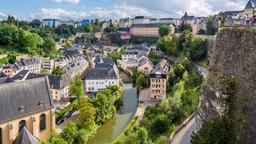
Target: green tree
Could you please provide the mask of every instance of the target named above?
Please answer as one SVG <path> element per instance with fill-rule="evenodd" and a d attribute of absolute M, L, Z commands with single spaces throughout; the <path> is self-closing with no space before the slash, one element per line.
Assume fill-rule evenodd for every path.
<path fill-rule="evenodd" d="M 212 16 L 208 16 L 210 17 L 207 17 L 206 22 L 206 34 L 209 35 L 214 35 L 215 34 L 215 30 L 213 21 L 213 17 Z"/>
<path fill-rule="evenodd" d="M 185 31 L 189 31 L 192 32 L 192 26 L 190 24 L 186 23 L 183 22 L 181 25 L 180 30 L 181 32 Z"/>
<path fill-rule="evenodd" d="M 9 45 L 7 46 L 13 45 L 17 45 L 18 41 L 18 33 L 19 31 L 17 27 L 13 25 L 1 24 L 0 25 L 0 44 L 3 45 Z"/>
<path fill-rule="evenodd" d="M 68 40 L 67 40 L 64 46 L 66 48 L 68 48 L 72 46 L 72 41 Z"/>
<path fill-rule="evenodd" d="M 200 38 L 196 38 L 192 41 L 189 51 L 189 56 L 191 59 L 191 60 L 195 61 L 199 61 L 206 58 L 207 54 L 207 44 L 206 40 Z"/>
<path fill-rule="evenodd" d="M 79 76 L 80 75 L 76 75 L 72 80 L 70 86 L 70 88 L 69 89 L 71 94 L 75 96 L 76 96 L 76 97 L 80 102 L 80 100 L 84 95 L 84 87 L 83 82 Z"/>
<path fill-rule="evenodd" d="M 93 105 L 94 104 L 90 103 L 88 99 L 83 98 L 83 99 L 80 100 L 79 109 L 79 114 L 78 121 L 80 125 L 87 122 L 94 122 L 96 117 L 96 110 Z"/>
<path fill-rule="evenodd" d="M 61 76 L 66 72 L 59 66 L 58 66 L 54 68 L 52 72 L 52 75 L 57 76 Z"/>
<path fill-rule="evenodd" d="M 85 32 L 92 32 L 93 30 L 93 25 L 89 24 L 90 25 L 85 26 Z"/>
<path fill-rule="evenodd" d="M 62 135 L 57 134 L 57 133 L 55 130 L 52 132 L 52 136 L 49 142 L 44 143 L 44 142 L 41 144 L 49 144 L 47 143 L 52 144 L 68 144 L 68 143 L 65 139 L 60 136 Z"/>
<path fill-rule="evenodd" d="M 8 15 L 7 19 L 7 23 L 10 25 L 15 25 L 16 23 L 15 17 L 10 15 Z"/>
<path fill-rule="evenodd" d="M 157 44 L 158 47 L 165 53 L 169 55 L 176 55 L 177 51 L 176 46 L 176 41 L 174 37 L 170 36 L 165 36 L 159 40 Z"/>
<path fill-rule="evenodd" d="M 16 61 L 16 56 L 14 55 L 8 55 L 9 61 L 8 59 L 8 63 L 14 64 Z"/>
<path fill-rule="evenodd" d="M 105 91 L 98 93 L 97 94 L 95 98 L 91 101 L 96 109 L 96 114 L 97 112 L 96 119 L 97 120 L 95 120 L 97 124 L 102 124 L 107 120 L 111 118 L 116 113 L 116 109 L 114 105 L 115 100 L 114 99 L 113 95 L 111 94 L 111 90 L 106 89 Z"/>
<path fill-rule="evenodd" d="M 55 40 L 51 37 L 46 37 L 45 39 L 44 37 L 44 42 L 42 46 L 43 47 L 43 51 L 48 55 L 49 54 L 56 53 L 57 49 L 56 48 L 56 44 Z"/>
<path fill-rule="evenodd" d="M 167 25 L 161 25 L 158 31 L 160 36 L 162 37 L 165 36 L 169 35 L 171 31 L 169 26 Z"/>
<path fill-rule="evenodd" d="M 37 19 L 34 19 L 33 21 L 29 23 L 30 26 L 34 28 L 39 28 L 41 25 L 41 21 Z"/>
<path fill-rule="evenodd" d="M 212 121 L 207 122 L 203 124 L 201 128 L 198 132 L 193 134 L 192 137 L 191 143 L 194 144 L 236 144 L 240 143 L 236 136 L 233 126 L 233 125 L 230 119 L 226 117 L 219 117 L 221 118 L 217 118 Z"/>

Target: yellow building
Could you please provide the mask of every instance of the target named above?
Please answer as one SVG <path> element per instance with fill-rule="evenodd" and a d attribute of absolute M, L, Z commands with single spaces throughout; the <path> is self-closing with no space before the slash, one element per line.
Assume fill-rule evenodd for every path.
<path fill-rule="evenodd" d="M 158 31 L 161 25 L 168 25 L 170 27 L 171 33 L 172 34 L 174 34 L 175 30 L 174 26 L 173 24 L 169 24 L 155 23 L 149 23 L 145 24 L 136 24 L 132 25 L 130 32 L 132 36 L 139 37 L 137 36 L 142 37 L 159 37 L 159 33 Z"/>
<path fill-rule="evenodd" d="M 167 79 L 167 74 L 159 67 L 155 68 L 150 74 L 150 85 L 151 99 L 159 99 L 161 100 L 166 98 Z"/>
<path fill-rule="evenodd" d="M 55 127 L 55 118 L 53 104 L 50 92 L 49 82 L 47 77 L 43 77 L 25 81 L 13 82 L 11 83 L 1 84 L 0 87 L 0 144 L 4 144 L 19 143 L 19 141 L 23 141 L 28 138 L 26 143 L 35 143 L 36 140 L 48 140 L 51 136 L 52 131 Z"/>

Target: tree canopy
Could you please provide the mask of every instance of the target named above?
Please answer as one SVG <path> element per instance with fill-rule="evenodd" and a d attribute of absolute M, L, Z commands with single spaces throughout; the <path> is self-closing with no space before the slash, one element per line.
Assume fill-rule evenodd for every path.
<path fill-rule="evenodd" d="M 161 37 L 169 35 L 171 31 L 169 26 L 167 25 L 161 25 L 159 29 L 159 34 Z"/>

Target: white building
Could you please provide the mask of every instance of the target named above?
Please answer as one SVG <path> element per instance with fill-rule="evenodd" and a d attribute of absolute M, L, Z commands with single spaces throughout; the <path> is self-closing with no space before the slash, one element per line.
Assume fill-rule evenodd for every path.
<path fill-rule="evenodd" d="M 37 73 L 37 74 L 41 72 L 41 60 L 37 58 L 24 58 L 26 59 L 21 59 L 17 61 L 16 62 L 16 63 L 19 68 L 19 70 L 28 70 L 32 73 Z"/>
<path fill-rule="evenodd" d="M 118 85 L 119 87 L 119 78 L 118 74 L 114 68 L 113 65 L 109 64 L 101 63 L 100 64 L 96 64 L 95 68 L 91 69 L 88 74 L 85 80 L 85 89 L 87 93 L 101 91 L 105 89 L 109 86 L 114 85 Z"/>

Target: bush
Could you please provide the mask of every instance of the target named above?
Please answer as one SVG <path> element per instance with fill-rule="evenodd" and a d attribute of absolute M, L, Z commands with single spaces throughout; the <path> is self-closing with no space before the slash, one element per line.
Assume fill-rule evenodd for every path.
<path fill-rule="evenodd" d="M 204 123 L 202 126 L 202 127 L 198 132 L 193 134 L 192 137 L 191 143 L 194 144 L 236 144 L 241 143 L 236 137 L 232 123 L 227 117 L 219 117 L 221 118 L 217 118 L 212 121 Z"/>

